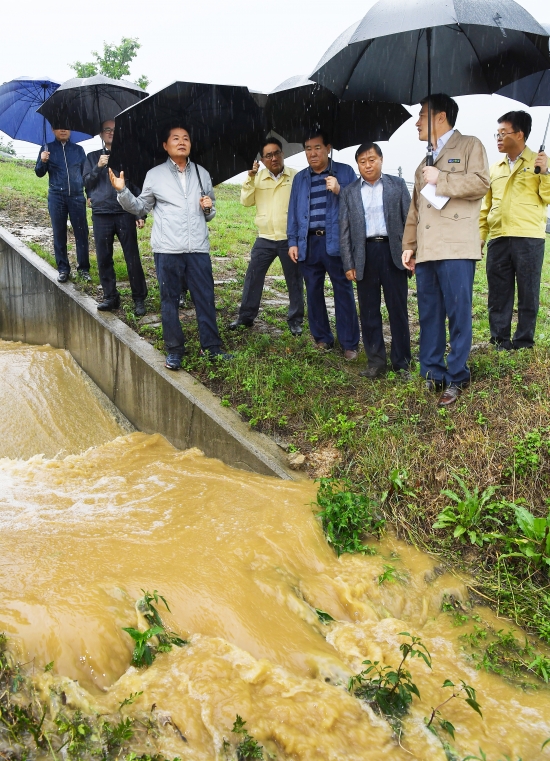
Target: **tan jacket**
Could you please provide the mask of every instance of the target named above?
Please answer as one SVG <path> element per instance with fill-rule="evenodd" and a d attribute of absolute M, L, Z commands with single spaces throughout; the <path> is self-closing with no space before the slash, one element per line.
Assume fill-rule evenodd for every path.
<path fill-rule="evenodd" d="M 403 250 L 415 250 L 417 262 L 451 259 L 480 259 L 479 215 L 482 200 L 490 186 L 489 167 L 485 149 L 480 140 L 472 136 L 463 136 L 456 130 L 438 155 L 435 165 L 440 172 L 436 188 L 436 194 L 451 197 L 443 209 L 437 210 L 419 193 L 425 184 L 422 171 L 425 165 L 424 159 L 415 173 L 415 185 L 403 237 Z"/>
<path fill-rule="evenodd" d="M 246 207 L 256 205 L 255 221 L 259 237 L 271 240 L 278 241 L 287 240 L 287 218 L 292 182 L 298 170 L 284 166 L 283 174 L 275 181 L 266 168 L 262 169 L 254 176 L 248 176 L 241 189 L 241 204 Z"/>

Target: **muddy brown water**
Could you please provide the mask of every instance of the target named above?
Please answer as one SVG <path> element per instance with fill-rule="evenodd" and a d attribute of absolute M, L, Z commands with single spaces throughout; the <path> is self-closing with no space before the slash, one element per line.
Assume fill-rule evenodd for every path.
<path fill-rule="evenodd" d="M 310 507 L 316 491 L 312 483 L 288 483 L 235 470 L 194 450 L 179 452 L 160 436 L 133 432 L 109 410 L 69 354 L 61 350 L 0 342 L 0 589 L 0 625 L 25 661 L 32 661 L 45 696 L 50 687 L 63 688 L 72 704 L 96 713 L 109 713 L 130 693 L 143 692 L 127 713 L 155 706 L 170 716 L 188 742 L 167 724 L 156 742 L 165 756 L 197 760 L 224 759 L 222 746 L 238 713 L 271 758 L 305 761 L 446 759 L 441 742 L 426 729 L 424 717 L 450 694 L 442 682 L 464 680 L 476 689 L 484 719 L 456 699 L 444 709 L 444 717 L 455 725 L 457 758 L 483 749 L 489 760 L 522 757 L 524 761 L 550 758 L 550 747 L 541 752 L 542 743 L 550 734 L 550 697 L 546 689 L 523 691 L 497 676 L 476 670 L 461 649 L 460 629 L 440 607 L 445 593 L 465 601 L 468 591 L 458 576 L 436 573 L 433 559 L 390 537 L 378 544 L 376 556 L 334 556 Z M 399 741 L 384 720 L 344 689 L 365 658 L 397 666 L 403 630 L 422 637 L 433 658 L 432 672 L 418 659 L 409 666 L 421 695 L 404 721 Z M 166 623 L 190 640 L 187 646 L 161 655 L 147 671 L 130 667 L 132 644 L 122 627 L 140 625 L 135 603 L 145 589 L 158 589 L 171 604 Z M 378 577 L 389 562 L 401 572 L 402 582 L 379 584 Z M 508 625 L 481 608 L 477 613 L 500 629 Z M 336 620 L 326 625 L 320 622 L 314 608 L 325 610 Z M 54 660 L 53 671 L 43 674 L 42 666 Z"/>

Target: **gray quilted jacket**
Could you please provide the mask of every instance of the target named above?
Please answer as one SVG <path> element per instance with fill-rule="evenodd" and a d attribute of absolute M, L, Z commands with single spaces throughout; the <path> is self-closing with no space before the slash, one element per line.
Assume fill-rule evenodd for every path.
<path fill-rule="evenodd" d="M 165 163 L 152 169 L 147 173 L 141 194 L 136 198 L 127 187 L 118 194 L 118 201 L 125 210 L 139 218 L 153 210 L 153 227 L 151 237 L 151 246 L 154 253 L 176 254 L 185 253 L 209 253 L 210 249 L 208 228 L 206 222 L 214 218 L 216 212 L 214 206 L 209 216 L 205 215 L 200 206 L 201 191 L 195 167 L 198 166 L 204 192 L 215 202 L 215 198 L 210 176 L 204 168 L 189 161 L 186 168 L 186 192 L 184 193 L 177 168 L 169 158 Z"/>

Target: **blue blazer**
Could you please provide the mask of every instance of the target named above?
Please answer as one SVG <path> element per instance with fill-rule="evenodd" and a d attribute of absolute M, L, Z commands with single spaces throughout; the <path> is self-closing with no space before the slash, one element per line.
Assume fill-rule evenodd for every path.
<path fill-rule="evenodd" d="M 287 228 L 288 246 L 298 246 L 298 261 L 305 261 L 307 254 L 307 242 L 309 226 L 311 181 L 312 171 L 307 167 L 296 175 L 293 181 L 288 211 Z M 325 228 L 326 232 L 326 246 L 327 254 L 334 256 L 340 256 L 339 230 L 339 196 L 327 190 L 327 203 Z M 336 162 L 332 162 L 332 170 L 342 189 L 356 180 L 356 173 L 349 165 Z"/>
<path fill-rule="evenodd" d="M 49 192 L 57 193 L 72 196 L 82 196 L 84 187 L 83 182 L 83 171 L 86 155 L 81 145 L 69 141 L 64 145 L 57 139 L 47 144 L 47 149 L 50 153 L 49 162 L 43 163 L 40 158 L 41 148 L 35 167 L 35 172 L 38 177 L 42 177 L 49 173 Z"/>

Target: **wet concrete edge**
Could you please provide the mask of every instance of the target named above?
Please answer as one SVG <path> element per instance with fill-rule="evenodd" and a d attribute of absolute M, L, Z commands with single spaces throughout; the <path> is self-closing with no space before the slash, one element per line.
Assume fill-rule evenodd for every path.
<path fill-rule="evenodd" d="M 77 290 L 71 283 L 61 284 L 56 282 L 57 271 L 4 228 L 0 227 L 0 335 L 2 339 L 66 349 L 106 396 L 138 430 L 148 433 L 160 433 L 179 449 L 198 447 L 208 456 L 219 459 L 231 466 L 261 474 L 292 480 L 303 477 L 289 468 L 281 451 L 271 439 L 251 430 L 233 410 L 222 407 L 218 398 L 185 371 L 175 373 L 164 369 L 164 356 L 111 313 L 98 313 L 95 300 Z"/>

